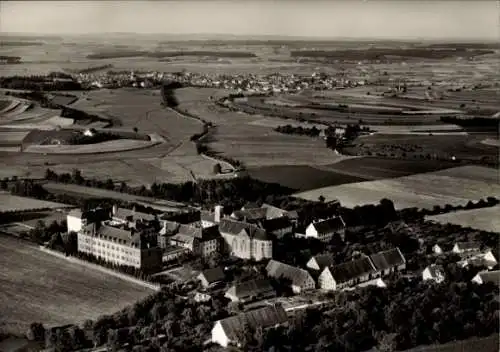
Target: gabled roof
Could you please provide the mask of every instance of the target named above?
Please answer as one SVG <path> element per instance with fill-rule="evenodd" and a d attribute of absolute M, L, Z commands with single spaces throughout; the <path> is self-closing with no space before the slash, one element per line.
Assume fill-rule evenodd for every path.
<path fill-rule="evenodd" d="M 193 245 L 194 242 L 196 238 L 195 237 L 179 233 L 170 238 L 171 241 L 179 242 L 188 244 Z"/>
<path fill-rule="evenodd" d="M 255 225 L 239 221 L 227 219 L 221 219 L 219 226 L 219 231 L 222 233 L 226 233 L 234 236 L 238 236 L 243 230 L 252 238 L 255 238 L 261 240 L 268 240 L 268 238 L 265 230 L 262 229 Z"/>
<path fill-rule="evenodd" d="M 264 279 L 254 279 L 256 280 L 251 280 L 243 282 L 236 283 L 232 286 L 231 286 L 227 292 L 229 295 L 240 298 L 251 296 L 257 296 L 260 294 L 266 293 L 274 290 L 272 286 L 269 281 L 270 280 Z"/>
<path fill-rule="evenodd" d="M 376 272 L 376 270 L 371 261 L 369 257 L 365 257 L 353 260 L 337 265 L 330 266 L 329 269 L 333 277 L 337 283 L 341 283 L 346 282 L 353 279 Z"/>
<path fill-rule="evenodd" d="M 493 283 L 498 286 L 499 284 L 500 286 L 500 270 L 495 270 L 497 271 L 484 271 L 480 272 L 477 274 L 481 279 L 483 283 Z"/>
<path fill-rule="evenodd" d="M 200 274 L 201 277 L 202 275 L 209 284 L 217 282 L 222 281 L 225 279 L 225 275 L 223 271 L 220 267 L 215 268 L 203 270 Z"/>
<path fill-rule="evenodd" d="M 481 246 L 482 245 L 478 242 L 457 242 L 456 244 L 459 250 L 479 250 Z"/>
<path fill-rule="evenodd" d="M 150 221 L 155 219 L 155 215 L 140 212 L 123 208 L 118 208 L 113 216 L 114 218 L 123 220 L 128 219 L 126 218 L 130 216 L 134 219 L 132 220 L 142 219 Z"/>
<path fill-rule="evenodd" d="M 318 265 L 321 271 L 322 270 L 326 267 L 327 267 L 331 266 L 335 264 L 334 257 L 334 255 L 330 253 L 326 253 L 324 254 L 320 254 L 313 257 Z"/>
<path fill-rule="evenodd" d="M 264 208 L 252 208 L 254 209 L 238 210 L 233 212 L 231 216 L 232 217 L 238 220 L 242 220 L 246 219 L 247 221 L 258 220 L 266 219 L 267 210 Z"/>
<path fill-rule="evenodd" d="M 442 276 L 444 277 L 444 270 L 442 266 L 441 265 L 433 264 L 424 269 L 424 270 L 428 270 L 431 276 L 433 277 Z"/>
<path fill-rule="evenodd" d="M 262 209 L 266 209 L 266 218 L 268 219 L 272 219 L 287 216 L 289 216 L 289 212 L 280 208 L 264 203 L 261 207 Z"/>
<path fill-rule="evenodd" d="M 380 252 L 370 255 L 370 260 L 371 258 L 373 264 L 378 271 L 386 270 L 400 265 L 405 264 L 406 260 L 400 251 L 397 247 L 392 249 Z"/>
<path fill-rule="evenodd" d="M 274 218 L 265 220 L 262 221 L 262 225 L 266 231 L 274 231 L 283 229 L 291 227 L 292 225 L 291 220 L 286 217 L 278 217 Z"/>
<path fill-rule="evenodd" d="M 269 276 L 277 279 L 282 278 L 291 280 L 293 285 L 300 287 L 305 285 L 309 279 L 312 279 L 312 276 L 306 270 L 296 267 L 274 260 L 270 260 L 266 267 L 266 270 Z"/>
<path fill-rule="evenodd" d="M 340 217 L 335 217 L 333 218 L 332 218 L 312 223 L 313 226 L 319 234 L 328 234 L 343 230 L 345 228 L 345 224 L 342 218 Z"/>
<path fill-rule="evenodd" d="M 286 323 L 288 320 L 287 314 L 281 306 L 268 306 L 253 310 L 223 319 L 219 321 L 227 337 L 231 340 L 237 340 L 240 334 L 245 332 L 247 328 L 255 329 L 259 327 L 263 329 Z"/>

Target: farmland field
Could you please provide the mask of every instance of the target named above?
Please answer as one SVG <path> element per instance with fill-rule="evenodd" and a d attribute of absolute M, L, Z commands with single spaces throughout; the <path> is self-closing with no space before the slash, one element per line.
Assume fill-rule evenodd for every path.
<path fill-rule="evenodd" d="M 81 323 L 87 319 L 94 319 L 105 314 L 111 314 L 154 292 L 146 288 L 59 258 L 43 252 L 25 242 L 0 234 L 0 266 L 4 269 L 0 271 L 0 329 L 16 333 L 24 333 L 31 322 L 38 321 L 50 326 L 74 323 Z"/>
<path fill-rule="evenodd" d="M 63 208 L 74 207 L 65 204 L 46 201 L 30 198 L 16 196 L 6 193 L 0 193 L 0 212 L 12 211 L 16 211 L 42 209 L 50 209 Z"/>
<path fill-rule="evenodd" d="M 427 220 L 435 221 L 442 224 L 448 224 L 448 223 L 485 231 L 500 233 L 500 207 L 498 204 L 497 206 L 479 209 L 463 210 L 449 213 L 426 217 Z"/>
<path fill-rule="evenodd" d="M 327 200 L 339 200 L 341 204 L 347 207 L 352 207 L 365 204 L 374 204 L 385 198 L 391 199 L 397 209 L 413 207 L 422 208 L 431 208 L 436 205 L 464 205 L 470 200 L 476 201 L 491 196 L 500 198 L 500 183 L 484 181 L 487 179 L 494 179 L 498 170 L 484 167 L 469 166 L 464 169 L 460 167 L 441 171 L 425 173 L 391 179 L 354 183 L 337 186 L 321 188 L 296 194 L 297 197 L 316 201 L 321 195 Z"/>

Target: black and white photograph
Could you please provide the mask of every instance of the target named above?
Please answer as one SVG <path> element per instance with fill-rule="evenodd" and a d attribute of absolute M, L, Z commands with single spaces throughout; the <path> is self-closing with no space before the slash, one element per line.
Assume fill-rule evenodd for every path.
<path fill-rule="evenodd" d="M 151 0 L 1 1 L 0 6 L 0 352 L 499 352 L 500 337 L 500 0 Z"/>

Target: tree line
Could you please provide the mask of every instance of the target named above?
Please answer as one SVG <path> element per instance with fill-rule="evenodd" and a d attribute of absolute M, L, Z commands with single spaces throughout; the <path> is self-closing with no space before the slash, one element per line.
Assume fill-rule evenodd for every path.
<path fill-rule="evenodd" d="M 20 76 L 0 77 L 0 87 L 8 89 L 16 89 L 38 91 L 46 90 L 47 91 L 84 90 L 81 84 L 72 80 L 58 80 L 53 78 L 58 78 L 60 77 L 38 75 L 38 76 L 33 75 L 31 76 Z"/>

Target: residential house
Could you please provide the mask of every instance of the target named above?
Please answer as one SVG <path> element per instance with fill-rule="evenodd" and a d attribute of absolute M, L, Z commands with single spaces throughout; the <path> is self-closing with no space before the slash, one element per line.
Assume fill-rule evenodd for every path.
<path fill-rule="evenodd" d="M 306 237 L 316 238 L 324 242 L 328 242 L 332 239 L 335 234 L 339 235 L 343 240 L 345 236 L 345 224 L 341 216 L 332 218 L 313 222 L 306 228 L 305 233 Z"/>
<path fill-rule="evenodd" d="M 293 224 L 288 217 L 276 217 L 278 218 L 266 219 L 261 222 L 262 229 L 263 227 L 268 233 L 280 238 L 287 234 L 293 233 Z"/>
<path fill-rule="evenodd" d="M 211 288 L 219 285 L 224 282 L 225 278 L 225 275 L 221 267 L 217 267 L 215 268 L 207 269 L 203 271 L 199 274 L 197 278 L 201 281 L 202 286 L 205 288 Z"/>
<path fill-rule="evenodd" d="M 240 338 L 246 331 L 249 328 L 253 330 L 259 329 L 265 329 L 279 326 L 288 322 L 288 318 L 284 309 L 281 306 L 275 305 L 273 306 L 268 306 L 242 313 L 215 322 L 212 332 L 212 342 L 220 345 L 224 347 L 228 347 L 231 344 L 238 346 L 240 343 Z"/>
<path fill-rule="evenodd" d="M 157 245 L 157 240 L 154 234 L 154 229 L 150 228 L 143 229 L 129 228 L 125 226 L 113 226 L 112 221 L 94 223 L 87 225 L 80 230 L 77 235 L 79 252 L 93 255 L 106 261 L 120 265 L 131 266 L 143 270 L 153 270 L 161 268 L 162 260 L 162 250 Z"/>
<path fill-rule="evenodd" d="M 272 258 L 272 241 L 268 236 L 265 230 L 253 224 L 227 219 L 221 219 L 219 226 L 219 230 L 224 240 L 227 249 L 230 254 L 236 257 L 244 259 L 252 259 L 257 261 Z"/>
<path fill-rule="evenodd" d="M 471 265 L 472 266 L 484 266 L 488 268 L 488 269 L 492 269 L 497 263 L 497 259 L 496 258 L 490 249 L 482 252 L 478 251 L 469 251 L 460 253 L 461 260 L 456 263 L 460 266 L 463 267 Z"/>
<path fill-rule="evenodd" d="M 422 273 L 422 277 L 423 281 L 426 281 L 431 280 L 437 283 L 442 283 L 445 279 L 445 275 L 443 267 L 439 265 L 433 264 L 424 269 Z"/>
<path fill-rule="evenodd" d="M 266 267 L 267 275 L 275 279 L 286 279 L 291 281 L 291 287 L 293 292 L 297 294 L 307 290 L 315 288 L 315 282 L 313 278 L 309 272 L 303 269 L 296 267 L 274 260 L 270 260 Z"/>
<path fill-rule="evenodd" d="M 444 251 L 443 251 L 442 247 L 437 244 L 435 244 L 432 248 L 433 253 L 440 255 L 443 254 Z"/>
<path fill-rule="evenodd" d="M 324 253 L 326 254 L 321 254 L 311 257 L 311 259 L 306 263 L 306 267 L 313 270 L 321 272 L 325 268 L 331 266 L 335 264 L 334 257 L 335 256 L 331 253 Z"/>
<path fill-rule="evenodd" d="M 478 273 L 477 274 L 472 280 L 472 282 L 474 282 L 478 284 L 493 283 L 494 284 L 498 287 L 500 284 L 500 270 L 495 270 L 497 271 L 482 271 Z"/>
<path fill-rule="evenodd" d="M 270 282 L 266 279 L 257 279 L 253 280 L 250 280 L 243 282 L 236 283 L 227 290 L 224 296 L 229 299 L 233 302 L 239 302 L 246 303 L 257 300 L 275 297 L 276 293 Z"/>
<path fill-rule="evenodd" d="M 398 247 L 383 251 L 370 255 L 370 259 L 372 262 L 377 272 L 379 272 L 381 276 L 387 275 L 395 271 L 400 271 L 406 269 L 406 260 L 401 252 Z"/>
<path fill-rule="evenodd" d="M 321 273 L 318 279 L 318 287 L 324 290 L 338 290 L 370 280 L 377 276 L 377 271 L 371 260 L 368 256 L 361 257 L 363 258 L 356 259 L 337 265 L 333 265 L 325 268 Z"/>
<path fill-rule="evenodd" d="M 205 227 L 198 227 L 190 225 L 185 225 L 183 224 L 179 226 L 178 233 L 170 238 L 170 244 L 176 246 L 187 248 L 195 254 L 205 257 L 212 255 L 212 254 L 220 251 L 221 243 L 221 237 L 219 232 L 217 226 Z"/>
<path fill-rule="evenodd" d="M 480 251 L 481 246 L 479 242 L 458 242 L 453 246 L 452 251 L 454 253 L 460 253 L 476 251 Z"/>

